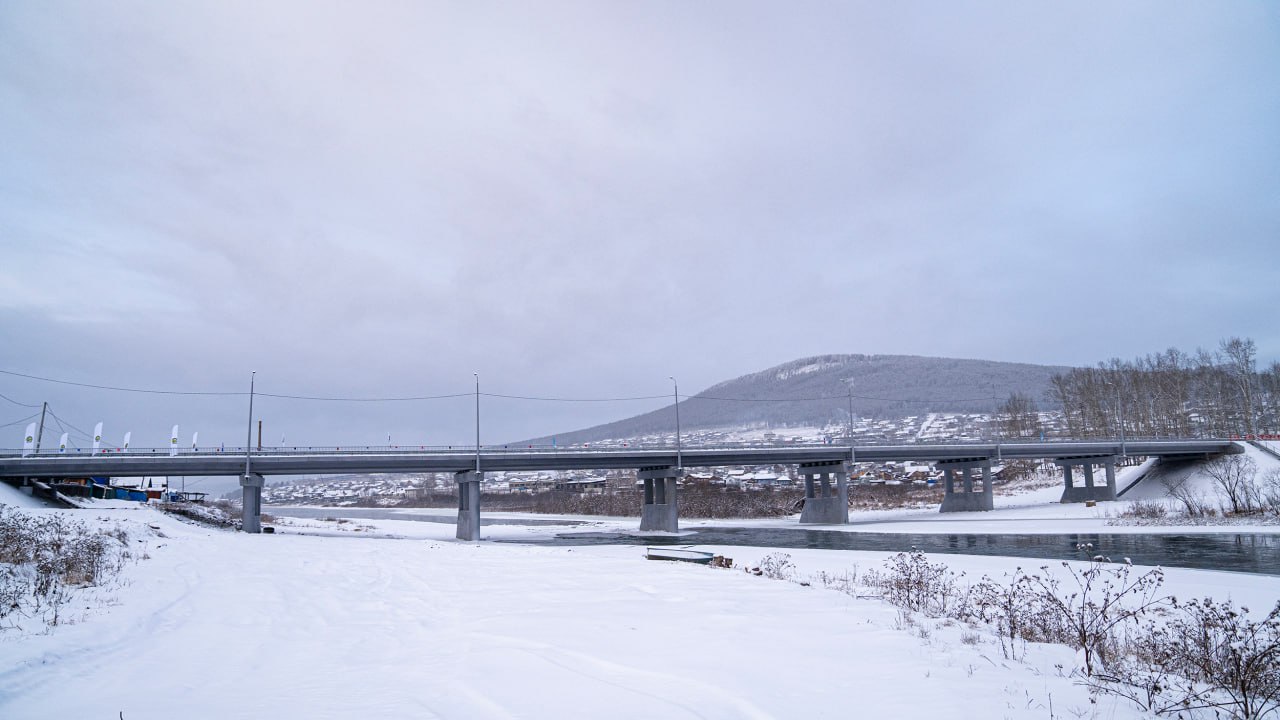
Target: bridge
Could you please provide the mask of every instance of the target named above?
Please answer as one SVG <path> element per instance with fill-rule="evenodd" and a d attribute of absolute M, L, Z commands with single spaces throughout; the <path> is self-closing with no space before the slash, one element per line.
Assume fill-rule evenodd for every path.
<path fill-rule="evenodd" d="M 1115 465 L 1117 457 L 1134 456 L 1181 460 L 1244 452 L 1240 444 L 1224 439 L 1128 440 L 888 445 L 817 445 L 692 447 L 578 448 L 519 447 L 376 449 L 329 448 L 257 449 L 233 448 L 217 451 L 182 451 L 175 449 L 119 452 L 33 453 L 0 450 L 0 479 L 48 479 L 99 476 L 239 476 L 243 490 L 242 530 L 259 533 L 263 476 L 392 473 L 452 472 L 459 487 L 457 538 L 478 541 L 480 524 L 480 486 L 484 472 L 559 470 L 636 470 L 644 486 L 640 531 L 673 532 L 678 530 L 677 483 L 685 468 L 793 464 L 804 479 L 805 499 L 801 524 L 840 524 L 848 522 L 847 470 L 853 462 L 931 462 L 944 472 L 944 497 L 940 512 L 993 510 L 991 466 L 995 462 L 1019 459 L 1053 460 L 1064 471 L 1063 503 L 1116 499 Z M 1104 469 L 1105 481 L 1095 483 L 1094 468 Z"/>

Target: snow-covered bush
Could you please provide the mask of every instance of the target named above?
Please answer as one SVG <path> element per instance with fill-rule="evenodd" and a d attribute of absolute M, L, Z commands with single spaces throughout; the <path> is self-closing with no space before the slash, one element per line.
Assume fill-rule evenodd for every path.
<path fill-rule="evenodd" d="M 795 564 L 792 562 L 791 555 L 786 553 L 772 553 L 762 558 L 755 573 L 772 579 L 785 580 L 795 580 L 797 572 Z"/>
<path fill-rule="evenodd" d="M 1046 617 L 1044 605 L 1039 600 L 1034 579 L 1018 567 L 1002 581 L 996 581 L 985 575 L 968 593 L 968 602 L 959 607 L 962 611 L 958 613 L 961 619 L 987 624 L 995 630 L 1004 656 L 1013 659 L 1021 659 L 1027 642 L 1048 641 L 1054 639 L 1047 636 L 1047 629 L 1052 625 Z"/>
<path fill-rule="evenodd" d="M 941 563 L 930 563 L 922 551 L 915 549 L 908 553 L 899 553 L 885 561 L 886 568 L 883 572 L 869 571 L 867 578 L 868 584 L 878 588 L 888 602 L 902 608 L 934 617 L 941 617 L 954 614 L 957 608 L 964 605 L 961 594 L 957 592 L 958 576 Z"/>
<path fill-rule="evenodd" d="M 1145 711 L 1182 717 L 1224 717 L 1253 720 L 1280 713 L 1280 603 L 1261 621 L 1250 620 L 1247 608 L 1235 608 L 1231 602 L 1217 603 L 1207 598 L 1175 605 L 1168 619 L 1162 622 L 1147 621 L 1126 646 L 1126 654 L 1116 658 L 1108 670 L 1089 679 L 1088 686 L 1097 691 L 1126 698 Z"/>
<path fill-rule="evenodd" d="M 1096 559 L 1082 570 L 1077 570 L 1071 563 L 1063 562 L 1064 574 L 1049 573 L 1046 566 L 1044 575 L 1032 575 L 1031 582 L 1036 603 L 1040 604 L 1041 638 L 1065 643 L 1082 652 L 1085 672 L 1089 676 L 1118 654 L 1122 634 L 1152 613 L 1170 604 L 1172 599 L 1158 594 L 1163 582 L 1163 571 L 1158 567 L 1134 577 L 1131 564 L 1113 565 Z"/>
<path fill-rule="evenodd" d="M 1177 687 L 1187 696 L 1186 709 L 1221 709 L 1230 712 L 1232 717 L 1254 720 L 1280 711 L 1280 602 L 1260 621 L 1252 621 L 1244 607 L 1238 609 L 1229 601 L 1218 604 L 1207 598 L 1178 606 L 1179 612 L 1164 628 L 1165 647 L 1168 669 L 1194 684 Z M 1201 687 L 1211 689 L 1208 693 L 1193 692 Z"/>
<path fill-rule="evenodd" d="M 31 515 L 6 506 L 0 506 L 0 622 L 0 629 L 16 625 L 15 617 L 39 616 L 50 625 L 58 624 L 60 607 L 70 601 L 78 588 L 101 584 L 117 574 L 130 555 L 127 549 L 128 534 L 118 527 L 107 530 L 91 529 L 84 523 L 70 520 L 62 515 Z"/>
<path fill-rule="evenodd" d="M 224 499 L 210 503 L 193 503 L 189 502 L 163 503 L 157 504 L 157 508 L 167 513 L 184 517 L 202 524 L 223 528 L 240 528 L 240 507 Z M 264 522 L 268 516 L 263 515 Z"/>
<path fill-rule="evenodd" d="M 1165 518 L 1168 514 L 1168 509 L 1165 504 L 1158 501 L 1146 500 L 1137 500 L 1129 503 L 1119 514 L 1120 517 L 1136 518 L 1147 520 L 1156 520 Z"/>

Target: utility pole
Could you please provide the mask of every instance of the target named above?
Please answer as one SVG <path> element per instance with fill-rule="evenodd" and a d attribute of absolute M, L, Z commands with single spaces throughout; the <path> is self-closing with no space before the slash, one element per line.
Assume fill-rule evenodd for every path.
<path fill-rule="evenodd" d="M 679 409 L 679 404 L 678 383 L 673 376 L 668 376 L 673 382 L 674 389 L 673 394 L 675 412 L 676 428 L 677 469 L 682 469 L 682 448 Z"/>
<path fill-rule="evenodd" d="M 256 375 L 256 371 L 251 371 L 251 389 L 249 403 L 249 420 L 247 428 L 246 444 L 245 449 L 245 479 L 249 477 L 251 469 L 252 436 L 253 424 L 253 412 L 254 384 Z"/>
<path fill-rule="evenodd" d="M 853 407 L 851 386 L 847 388 L 848 394 L 848 411 L 849 415 L 848 424 L 848 436 L 851 447 L 853 443 Z"/>
<path fill-rule="evenodd" d="M 480 455 L 481 451 L 480 442 L 480 389 L 478 377 L 478 373 L 473 373 L 475 381 L 475 471 L 478 477 L 481 470 Z"/>
<path fill-rule="evenodd" d="M 40 450 L 43 431 L 48 404 L 45 400 L 42 404 L 42 408 L 40 421 L 35 443 L 35 453 L 38 454 Z"/>
<path fill-rule="evenodd" d="M 998 441 L 1002 435 L 1002 431 L 999 425 L 999 412 L 994 382 L 991 386 L 993 409 L 992 422 L 995 427 L 993 433 Z"/>

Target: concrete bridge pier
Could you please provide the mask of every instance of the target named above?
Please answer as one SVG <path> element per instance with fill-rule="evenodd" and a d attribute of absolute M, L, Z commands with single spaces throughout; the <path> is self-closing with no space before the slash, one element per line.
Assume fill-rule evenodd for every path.
<path fill-rule="evenodd" d="M 255 473 L 241 475 L 240 483 L 242 488 L 242 531 L 248 533 L 261 533 L 261 494 L 264 483 L 264 479 L 262 475 Z"/>
<path fill-rule="evenodd" d="M 678 507 L 677 484 L 680 473 L 678 467 L 642 467 L 638 472 L 638 477 L 644 484 L 644 497 L 640 527 L 640 531 L 669 532 L 678 532 Z"/>
<path fill-rule="evenodd" d="M 1115 456 L 1096 456 L 1092 457 L 1058 458 L 1053 461 L 1062 468 L 1064 477 L 1064 490 L 1060 503 L 1079 503 L 1089 501 L 1114 501 L 1117 496 L 1115 469 Z M 1105 473 L 1105 484 L 1099 485 L 1095 482 L 1094 465 L 1102 465 Z M 1084 481 L 1083 485 L 1077 485 L 1073 472 L 1073 466 L 1081 466 Z"/>
<path fill-rule="evenodd" d="M 800 463 L 798 469 L 804 479 L 805 495 L 804 504 L 799 522 L 803 524 L 847 524 L 849 520 L 847 479 L 848 475 L 847 468 L 843 460 L 834 462 L 822 462 Z M 831 476 L 835 475 L 835 488 L 831 486 Z"/>
<path fill-rule="evenodd" d="M 936 467 L 943 471 L 945 491 L 940 513 L 994 510 L 991 459 L 971 459 L 936 463 Z M 975 479 L 981 484 L 981 488 L 975 488 Z M 981 476 L 977 473 L 980 468 Z"/>
<path fill-rule="evenodd" d="M 458 489 L 458 512 L 456 538 L 460 540 L 471 541 L 480 541 L 480 485 L 483 478 L 483 473 L 474 471 L 461 471 L 454 474 Z"/>

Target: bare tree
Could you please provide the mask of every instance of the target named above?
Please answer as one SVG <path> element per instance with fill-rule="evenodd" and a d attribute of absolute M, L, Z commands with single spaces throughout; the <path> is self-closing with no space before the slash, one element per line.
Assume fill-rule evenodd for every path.
<path fill-rule="evenodd" d="M 1254 413 L 1254 395 L 1253 388 L 1256 372 L 1256 346 L 1253 340 L 1233 337 L 1221 342 L 1220 351 L 1225 361 L 1223 364 L 1238 396 L 1244 424 L 1243 429 L 1246 434 L 1255 434 Z"/>
<path fill-rule="evenodd" d="M 1244 455 L 1224 455 L 1206 464 L 1205 471 L 1213 481 L 1216 487 L 1226 495 L 1231 506 L 1230 511 L 1234 514 L 1251 513 L 1259 508 L 1260 493 L 1255 481 L 1258 466 L 1252 459 Z"/>
<path fill-rule="evenodd" d="M 1196 492 L 1189 482 L 1192 472 L 1191 468 L 1181 473 L 1166 473 L 1159 479 L 1168 495 L 1181 503 L 1188 516 L 1197 517 L 1207 514 L 1209 509 L 1200 493 Z"/>
<path fill-rule="evenodd" d="M 1039 436 L 1041 429 L 1038 412 L 1034 400 L 1028 395 L 1015 391 L 998 409 L 1002 435 L 1006 438 L 1035 438 Z"/>

